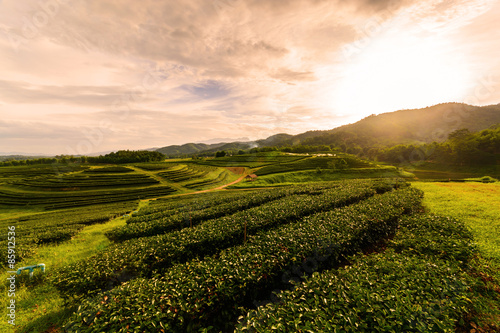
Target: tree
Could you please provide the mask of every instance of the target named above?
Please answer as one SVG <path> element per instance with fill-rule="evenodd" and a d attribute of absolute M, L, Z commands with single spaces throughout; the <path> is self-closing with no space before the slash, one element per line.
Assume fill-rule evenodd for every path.
<path fill-rule="evenodd" d="M 218 151 L 218 153 L 217 151 L 215 155 L 216 159 L 218 157 L 222 157 L 226 156 L 226 152 L 224 151 Z"/>
<path fill-rule="evenodd" d="M 471 134 L 468 129 L 464 128 L 462 129 L 458 129 L 452 132 L 448 135 L 448 140 L 453 141 L 451 142 L 461 141 L 467 138 Z"/>

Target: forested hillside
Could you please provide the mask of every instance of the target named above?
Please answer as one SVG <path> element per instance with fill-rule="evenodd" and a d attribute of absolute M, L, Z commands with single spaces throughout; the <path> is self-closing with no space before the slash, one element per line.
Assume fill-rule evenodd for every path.
<path fill-rule="evenodd" d="M 394 163 L 399 163 L 416 159 L 436 162 L 444 164 L 465 165 L 493 165 L 497 163 L 500 152 L 500 125 L 496 125 L 489 129 L 473 133 L 466 129 L 459 129 L 449 134 L 447 141 L 440 143 L 436 142 L 420 145 L 398 145 L 378 151 L 377 156 L 378 160 Z"/>
<path fill-rule="evenodd" d="M 310 131 L 296 135 L 291 135 L 282 133 L 271 136 L 265 139 L 249 142 L 242 142 L 222 143 L 209 145 L 191 143 L 180 146 L 168 146 L 156 150 L 170 157 L 178 157 L 196 154 L 200 156 L 212 156 L 218 151 L 224 150 L 228 153 L 234 154 L 241 150 L 247 150 L 251 148 L 273 147 L 280 148 L 288 147 L 292 149 L 297 146 L 327 146 L 340 149 L 344 152 L 370 157 L 374 157 L 379 149 L 399 145 L 420 144 L 446 141 L 449 134 L 458 129 L 466 129 L 470 132 L 475 132 L 487 129 L 496 124 L 500 123 L 500 104 L 481 107 L 457 103 L 445 103 L 421 109 L 403 110 L 369 116 L 353 124 L 345 125 L 329 130 Z M 308 149 L 297 149 L 302 152 Z"/>

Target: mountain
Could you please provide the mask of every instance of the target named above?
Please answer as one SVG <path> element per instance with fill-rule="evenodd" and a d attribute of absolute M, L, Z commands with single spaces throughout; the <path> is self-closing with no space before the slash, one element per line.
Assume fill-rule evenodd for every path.
<path fill-rule="evenodd" d="M 224 143 L 226 142 L 210 144 L 200 143 L 189 143 L 182 145 L 173 145 L 160 148 L 155 150 L 162 153 L 169 157 L 182 157 L 190 155 L 194 155 L 202 153 L 209 154 L 217 152 L 215 151 L 228 150 L 236 150 L 253 148 L 258 146 L 255 142 L 251 141 L 252 142 L 236 142 Z"/>
<path fill-rule="evenodd" d="M 490 127 L 495 124 L 500 123 L 500 104 L 480 107 L 457 103 L 445 103 L 421 109 L 402 110 L 398 111 L 369 116 L 355 123 L 342 126 L 329 130 L 305 132 L 281 141 L 279 145 L 294 145 L 298 144 L 309 145 L 351 143 L 355 143 L 361 146 L 388 146 L 398 144 L 441 142 L 445 141 L 450 133 L 455 130 L 465 128 L 472 132 L 476 132 Z"/>
<path fill-rule="evenodd" d="M 411 141 L 424 142 L 429 143 L 433 141 L 441 142 L 447 139 L 448 135 L 452 132 L 457 129 L 467 128 L 470 132 L 475 132 L 486 129 L 495 124 L 500 123 L 500 104 L 481 107 L 471 106 L 466 104 L 454 103 L 445 103 L 422 109 L 403 110 L 399 111 L 370 116 L 359 121 L 353 124 L 341 126 L 330 131 L 334 133 L 343 131 L 360 133 L 378 142 L 383 143 Z"/>
<path fill-rule="evenodd" d="M 21 154 L 15 154 L 3 155 L 1 152 L 0 155 L 0 162 L 12 160 L 27 160 L 43 158 L 51 157 L 53 156 L 43 155 L 36 155 L 35 157 L 35 154 L 32 155 L 20 153 Z"/>
<path fill-rule="evenodd" d="M 355 123 L 342 126 L 329 130 L 321 130 L 309 131 L 296 135 L 291 135 L 283 133 L 277 134 L 264 139 L 246 142 L 226 142 L 209 144 L 199 143 L 190 143 L 182 145 L 168 146 L 156 150 L 168 156 L 185 156 L 195 154 L 205 154 L 214 153 L 219 150 L 237 151 L 256 147 L 275 146 L 312 145 L 333 145 L 338 146 L 342 145 L 363 147 L 378 146 L 390 146 L 398 144 L 441 142 L 445 141 L 450 133 L 455 130 L 465 128 L 472 132 L 476 132 L 490 127 L 495 124 L 500 123 L 500 104 L 481 107 L 458 103 L 444 103 L 425 108 L 404 110 L 369 116 Z"/>
<path fill-rule="evenodd" d="M 256 142 L 260 147 L 267 146 L 272 146 L 279 145 L 284 142 L 288 140 L 292 140 L 294 136 L 292 135 L 287 134 L 283 133 L 280 133 L 261 140 L 257 140 Z"/>
<path fill-rule="evenodd" d="M 203 141 L 197 142 L 200 143 L 211 144 L 225 142 L 243 142 L 252 141 L 247 137 L 242 137 L 234 139 L 228 138 L 215 138 Z"/>

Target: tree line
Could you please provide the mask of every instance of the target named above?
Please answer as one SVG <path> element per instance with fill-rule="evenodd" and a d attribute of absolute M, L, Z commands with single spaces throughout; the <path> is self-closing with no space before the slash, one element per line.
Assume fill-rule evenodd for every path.
<path fill-rule="evenodd" d="M 377 160 L 395 164 L 400 163 L 420 161 L 424 161 L 463 166 L 486 165 L 492 165 L 496 164 L 500 153 L 500 124 L 495 127 L 474 133 L 466 129 L 460 129 L 450 133 L 447 140 L 441 143 L 433 142 L 428 144 L 414 145 L 397 145 L 383 149 L 379 149 L 375 152 L 374 156 Z"/>
<path fill-rule="evenodd" d="M 114 152 L 105 155 L 95 156 L 83 156 L 61 155 L 57 155 L 51 158 L 43 158 L 24 160 L 14 160 L 1 162 L 0 166 L 20 166 L 25 165 L 48 164 L 58 163 L 62 164 L 79 163 L 102 163 L 119 164 L 128 163 L 151 162 L 163 161 L 165 159 L 165 155 L 156 151 L 145 151 L 121 150 L 120 151 Z"/>
<path fill-rule="evenodd" d="M 450 165 L 470 166 L 479 165 L 493 165 L 497 162 L 500 151 L 500 125 L 496 125 L 488 129 L 473 133 L 466 129 L 458 129 L 448 135 L 447 141 L 419 144 L 375 143 L 362 133 L 347 132 L 342 131 L 304 139 L 300 144 L 293 145 L 287 141 L 276 146 L 258 147 L 245 150 L 229 150 L 216 152 L 214 157 L 222 157 L 228 155 L 253 154 L 263 152 L 279 151 L 293 153 L 318 153 L 341 152 L 350 154 L 367 159 L 394 164 L 400 164 L 427 161 Z"/>

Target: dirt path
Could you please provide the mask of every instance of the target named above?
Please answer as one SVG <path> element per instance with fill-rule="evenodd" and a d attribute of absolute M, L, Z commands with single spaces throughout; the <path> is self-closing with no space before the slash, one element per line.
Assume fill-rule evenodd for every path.
<path fill-rule="evenodd" d="M 233 185 L 240 182 L 244 179 L 247 174 L 247 170 L 244 168 L 237 167 L 239 168 L 225 168 L 234 173 L 241 174 L 239 178 L 232 182 L 218 187 L 209 189 L 192 192 L 179 194 L 169 195 L 153 198 L 141 200 L 141 202 L 147 202 L 162 198 L 167 198 L 179 196 L 183 196 L 209 192 L 223 189 L 231 185 Z"/>
<path fill-rule="evenodd" d="M 193 194 L 204 193 L 216 190 L 224 189 L 224 188 L 234 184 L 238 183 L 244 179 L 246 175 L 247 174 L 244 174 L 236 180 L 232 182 L 221 186 L 216 188 L 204 190 L 199 191 L 190 193 L 179 194 L 182 195 L 186 195 Z"/>

